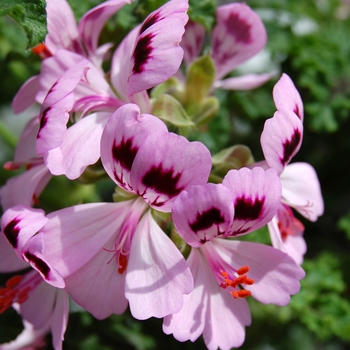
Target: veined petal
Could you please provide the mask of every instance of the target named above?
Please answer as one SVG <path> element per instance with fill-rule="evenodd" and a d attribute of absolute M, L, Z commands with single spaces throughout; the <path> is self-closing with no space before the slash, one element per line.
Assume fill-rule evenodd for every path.
<path fill-rule="evenodd" d="M 304 270 L 287 254 L 277 249 L 261 244 L 249 242 L 242 242 L 230 240 L 218 239 L 212 242 L 213 245 L 222 259 L 228 263 L 231 267 L 249 266 L 248 276 L 255 281 L 252 285 L 245 285 L 244 288 L 252 292 L 252 296 L 260 302 L 267 304 L 272 303 L 281 306 L 287 305 L 290 300 L 290 295 L 296 294 L 300 290 L 300 285 L 299 281 L 305 276 Z"/>
<path fill-rule="evenodd" d="M 20 88 L 13 99 L 11 105 L 15 113 L 17 114 L 22 112 L 31 106 L 36 102 L 35 97 L 39 88 L 39 76 L 37 75 L 28 79 Z"/>
<path fill-rule="evenodd" d="M 134 104 L 126 104 L 121 107 L 109 118 L 101 138 L 101 157 L 102 163 L 108 175 L 120 186 L 129 191 L 133 191 L 130 181 L 130 172 L 136 155 L 140 147 L 151 134 L 161 131 L 167 132 L 167 126 L 158 118 L 148 114 L 140 114 L 140 110 L 138 106 Z"/>
<path fill-rule="evenodd" d="M 82 267 L 74 273 L 65 278 L 67 290 L 75 301 L 98 319 L 102 319 L 106 318 L 112 314 L 121 314 L 126 310 L 128 303 L 124 295 L 125 283 L 125 274 L 120 274 L 114 261 L 113 255 L 104 250 L 101 250 L 94 256 Z M 110 246 L 114 244 L 113 240 L 105 245 Z"/>
<path fill-rule="evenodd" d="M 282 185 L 282 198 L 283 202 L 296 209 L 298 212 L 311 221 L 315 221 L 323 214 L 324 206 L 320 185 L 317 175 L 313 167 L 307 163 L 293 163 L 286 166 L 280 177 Z"/>
<path fill-rule="evenodd" d="M 79 23 L 78 28 L 79 33 L 85 47 L 90 55 L 94 55 L 96 51 L 98 45 L 98 41 L 100 33 L 106 22 L 106 21 L 122 7 L 126 4 L 130 3 L 132 0 L 111 0 L 103 3 L 95 7 L 89 11 L 84 15 Z"/>
<path fill-rule="evenodd" d="M 232 193 L 232 202 L 235 209 L 234 220 L 229 234 L 236 235 L 247 233 L 257 229 L 267 224 L 277 212 L 281 199 L 281 185 L 277 173 L 272 169 L 265 170 L 259 167 L 252 168 L 254 169 L 243 168 L 236 170 L 230 170 L 222 182 Z"/>
<path fill-rule="evenodd" d="M 48 221 L 44 228 L 40 231 L 44 234 L 44 255 L 46 260 L 59 271 L 61 275 L 65 278 L 79 270 L 93 258 L 97 254 L 102 251 L 111 238 L 118 236 L 118 231 L 125 219 L 133 202 L 131 201 L 120 203 L 95 203 L 78 205 L 50 213 L 47 217 Z"/>
<path fill-rule="evenodd" d="M 83 59 L 83 60 L 65 72 L 61 78 L 51 87 L 42 105 L 40 113 L 40 127 L 37 140 L 36 149 L 38 154 L 41 154 L 61 145 L 63 135 L 66 129 L 66 125 L 69 117 L 69 113 L 74 105 L 74 98 L 73 91 L 80 81 L 88 64 L 87 60 Z"/>
<path fill-rule="evenodd" d="M 263 152 L 268 166 L 276 170 L 278 174 L 281 174 L 284 168 L 299 150 L 302 142 L 303 134 L 303 125 L 300 119 L 296 116 L 294 112 L 285 110 L 283 113 L 277 111 L 272 118 L 266 120 L 260 141 Z"/>
<path fill-rule="evenodd" d="M 222 80 L 216 81 L 214 84 L 214 88 L 219 88 L 229 90 L 251 90 L 259 87 L 264 84 L 271 79 L 271 77 L 275 75 L 275 73 L 265 73 L 263 74 L 247 74 L 242 76 L 230 78 Z"/>
<path fill-rule="evenodd" d="M 128 81 L 127 92 L 128 96 L 141 91 L 146 90 L 159 84 L 174 75 L 179 68 L 183 57 L 183 51 L 179 44 L 182 38 L 184 31 L 184 27 L 188 19 L 187 13 L 188 7 L 188 0 L 173 0 L 168 2 L 160 8 L 152 13 L 146 18 L 141 27 L 139 36 L 135 45 L 132 56 L 133 63 Z"/>
<path fill-rule="evenodd" d="M 23 260 L 22 255 L 22 250 L 25 243 L 45 225 L 48 220 L 45 216 L 45 214 L 43 210 L 26 207 L 18 205 L 5 211 L 2 217 L 1 224 L 1 231 L 3 232 L 7 239 L 15 250 L 19 258 Z"/>
<path fill-rule="evenodd" d="M 48 34 L 45 40 L 45 44 L 47 48 L 53 55 L 60 49 L 65 49 L 83 55 L 84 51 L 80 41 L 77 25 L 73 12 L 66 0 L 47 0 L 47 4 L 46 8 L 47 14 Z"/>
<path fill-rule="evenodd" d="M 194 281 L 194 289 L 190 294 L 184 295 L 183 300 L 184 300 L 182 309 L 178 312 L 164 317 L 163 330 L 165 334 L 172 334 L 179 341 L 183 342 L 189 340 L 193 342 L 203 333 L 205 322 L 205 318 L 207 314 L 207 310 L 209 303 L 209 293 L 207 288 L 209 276 L 207 275 L 211 272 L 207 270 L 207 264 L 203 262 L 203 258 L 197 249 L 192 249 L 187 261 L 189 267 L 191 271 Z"/>
<path fill-rule="evenodd" d="M 88 115 L 69 128 L 68 128 L 63 137 L 61 145 L 58 147 L 50 150 L 43 155 L 47 167 L 53 175 L 60 175 L 64 174 L 68 178 L 72 180 L 77 178 L 83 173 L 87 166 L 96 163 L 100 156 L 100 143 L 103 130 L 108 118 L 111 114 L 107 112 L 101 112 Z"/>
<path fill-rule="evenodd" d="M 129 262 L 127 267 L 125 295 L 129 302 L 132 315 L 138 319 L 146 319 L 152 317 L 156 317 L 160 318 L 178 312 L 182 308 L 183 302 L 183 295 L 191 292 L 193 288 L 193 281 L 191 273 L 184 258 L 174 244 L 160 228 L 153 218 L 150 211 L 147 211 L 138 225 L 131 245 Z"/>
<path fill-rule="evenodd" d="M 32 206 L 36 198 L 38 198 L 42 191 L 50 180 L 52 176 L 46 166 L 43 164 L 34 166 L 28 170 L 21 174 L 16 176 L 9 179 L 4 186 L 0 188 L 0 194 L 1 204 L 4 210 L 6 210 L 16 205 Z"/>
<path fill-rule="evenodd" d="M 213 184 L 209 183 L 201 186 L 192 186 L 188 191 L 182 191 L 175 201 L 172 207 L 172 214 L 174 223 L 177 230 L 184 240 L 190 245 L 194 247 L 198 247 L 213 239 L 218 236 L 225 237 L 231 226 L 233 220 L 234 210 L 232 203 L 232 196 L 230 190 L 226 187 L 220 184 Z"/>
<path fill-rule="evenodd" d="M 273 97 L 277 110 L 282 111 L 288 110 L 294 112 L 299 118 L 303 123 L 304 114 L 303 107 L 303 103 L 299 93 L 290 77 L 287 74 L 283 73 L 281 77 L 274 87 L 273 92 Z"/>
<path fill-rule="evenodd" d="M 190 142 L 185 138 L 176 134 L 165 132 L 159 132 L 148 137 L 144 142 L 137 153 L 131 168 L 130 179 L 132 188 L 152 206 L 158 210 L 165 212 L 170 212 L 172 204 L 181 191 L 193 185 L 199 185 L 207 183 L 212 164 L 209 150 L 201 142 Z"/>
<path fill-rule="evenodd" d="M 243 3 L 235 3 L 218 7 L 216 14 L 217 23 L 213 30 L 212 39 L 212 56 L 216 65 L 217 73 L 216 80 L 219 80 L 234 69 L 239 65 L 256 54 L 265 46 L 267 38 L 265 27 L 257 14 L 252 11 L 250 7 Z"/>
<path fill-rule="evenodd" d="M 188 66 L 200 55 L 202 48 L 205 35 L 205 28 L 200 24 L 193 21 L 189 21 L 186 25 L 184 34 L 181 42 L 181 46 L 184 51 L 184 60 L 187 66 Z"/>

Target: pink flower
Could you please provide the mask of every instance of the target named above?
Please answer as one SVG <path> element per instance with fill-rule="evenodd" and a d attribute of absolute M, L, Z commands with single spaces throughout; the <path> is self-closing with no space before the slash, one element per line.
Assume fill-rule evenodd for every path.
<path fill-rule="evenodd" d="M 275 86 L 273 95 L 277 110 L 273 118 L 266 121 L 261 137 L 261 144 L 267 165 L 277 171 L 280 176 L 282 187 L 282 202 L 277 215 L 268 226 L 274 247 L 286 251 L 294 258 L 297 263 L 301 264 L 306 250 L 306 246 L 303 236 L 304 227 L 288 207 L 292 207 L 305 217 L 311 221 L 316 221 L 318 217 L 322 215 L 324 210 L 324 205 L 319 182 L 317 175 L 313 167 L 306 163 L 300 163 L 288 164 L 300 148 L 303 135 L 303 106 L 301 98 L 292 81 L 287 75 L 283 74 Z"/>
<path fill-rule="evenodd" d="M 267 37 L 265 28 L 260 18 L 250 7 L 243 3 L 234 3 L 220 6 L 216 9 L 216 24 L 213 30 L 211 42 L 211 50 L 210 55 L 214 62 L 216 70 L 215 81 L 212 88 L 219 88 L 233 90 L 249 90 L 260 86 L 270 79 L 275 73 L 255 74 L 249 74 L 242 76 L 224 79 L 224 77 L 250 58 L 255 55 L 263 49 L 266 43 Z M 186 27 L 186 31 L 183 40 L 181 44 L 185 52 L 184 59 L 187 65 L 193 62 L 200 54 L 205 35 L 205 29 L 200 24 L 190 21 Z"/>
<path fill-rule="evenodd" d="M 25 209 L 21 206 L 15 206 L 5 212 L 2 218 L 2 233 L 0 237 L 0 251 L 1 255 L 0 272 L 9 273 L 27 269 L 30 265 L 34 268 L 23 274 L 15 275 L 7 281 L 5 287 L 0 289 L 0 312 L 3 312 L 13 305 L 23 317 L 25 325 L 29 322 L 22 335 L 12 343 L 4 345 L 0 347 L 6 349 L 16 348 L 20 344 L 29 344 L 39 337 L 51 331 L 53 338 L 53 345 L 55 350 L 62 350 L 62 342 L 68 319 L 68 300 L 67 293 L 63 290 L 64 282 L 58 273 L 48 265 L 40 253 L 33 254 L 30 248 L 35 246 L 35 250 L 39 252 L 42 250 L 41 241 L 34 235 L 47 221 L 42 211 L 34 209 Z M 50 283 L 45 283 L 43 279 Z M 29 240 L 31 245 L 27 244 Z"/>
<path fill-rule="evenodd" d="M 184 240 L 193 247 L 188 260 L 194 279 L 194 291 L 184 297 L 184 307 L 177 313 L 164 318 L 163 331 L 168 334 L 172 333 L 178 341 L 195 340 L 202 334 L 208 349 L 228 349 L 241 346 L 245 336 L 245 328 L 251 321 L 248 305 L 244 299 L 251 295 L 262 303 L 274 303 L 278 305 L 286 305 L 290 299 L 290 295 L 298 292 L 300 279 L 304 277 L 304 271 L 286 254 L 273 248 L 260 244 L 230 240 L 226 238 L 248 233 L 266 224 L 275 214 L 280 202 L 281 188 L 276 171 L 257 168 L 250 170 L 246 168 L 229 171 L 222 184 L 195 186 L 181 193 L 174 204 L 172 213 L 175 226 Z"/>
<path fill-rule="evenodd" d="M 190 142 L 183 137 L 168 132 L 164 123 L 154 116 L 147 114 L 141 114 L 138 105 L 126 104 L 118 109 L 108 120 L 101 139 L 101 159 L 106 171 L 116 183 L 135 197 L 127 201 L 115 203 L 85 204 L 63 209 L 47 215 L 48 222 L 40 231 L 44 247 L 44 257 L 57 269 L 64 279 L 67 291 L 71 294 L 75 301 L 98 318 L 104 318 L 113 313 L 119 314 L 125 311 L 128 301 L 132 314 L 139 319 L 145 319 L 153 316 L 160 317 L 177 312 L 182 308 L 183 295 L 190 293 L 193 287 L 192 276 L 182 255 L 153 219 L 150 208 L 165 212 L 170 212 L 172 204 L 181 191 L 193 185 L 206 183 L 211 169 L 211 158 L 209 152 L 204 145 L 198 142 Z"/>

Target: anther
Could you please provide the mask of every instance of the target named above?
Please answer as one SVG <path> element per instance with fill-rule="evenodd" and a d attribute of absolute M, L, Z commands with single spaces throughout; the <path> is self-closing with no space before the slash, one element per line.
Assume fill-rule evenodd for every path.
<path fill-rule="evenodd" d="M 221 271 L 221 274 L 223 278 L 223 282 L 220 284 L 220 288 L 221 287 L 228 290 L 235 299 L 240 298 L 244 298 L 250 296 L 251 296 L 251 292 L 248 290 L 243 289 L 237 290 L 235 289 L 239 286 L 246 285 L 252 285 L 254 284 L 254 280 L 250 278 L 247 277 L 246 274 L 249 270 L 249 266 L 244 266 L 237 270 L 237 275 L 239 276 L 233 279 L 230 279 L 227 272 L 225 271 Z"/>

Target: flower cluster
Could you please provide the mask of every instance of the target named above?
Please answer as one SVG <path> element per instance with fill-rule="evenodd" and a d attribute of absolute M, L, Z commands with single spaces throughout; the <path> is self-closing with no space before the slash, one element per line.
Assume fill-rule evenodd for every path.
<path fill-rule="evenodd" d="M 24 84 L 13 100 L 14 112 L 20 112 L 37 102 L 41 113 L 29 121 L 21 135 L 13 161 L 4 164 L 7 170 L 25 167 L 25 171 L 7 181 L 0 191 L 3 210 L 0 240 L 0 272 L 13 275 L 0 290 L 0 313 L 14 306 L 27 326 L 24 335 L 13 342 L 13 349 L 32 342 L 37 338 L 51 331 L 55 350 L 61 349 L 68 318 L 68 296 L 98 319 L 125 312 L 128 306 L 135 319 L 143 320 L 151 317 L 164 318 L 163 331 L 180 341 L 195 340 L 202 335 L 208 349 L 240 347 L 245 337 L 245 327 L 252 322 L 246 298 L 250 296 L 265 304 L 287 305 L 292 295 L 298 292 L 304 272 L 300 265 L 306 249 L 303 237 L 304 226 L 293 214 L 292 207 L 313 222 L 323 213 L 323 202 L 315 170 L 307 163 L 288 164 L 301 145 L 303 132 L 303 105 L 299 94 L 290 78 L 284 73 L 275 86 L 273 96 L 277 112 L 265 124 L 261 137 L 261 146 L 266 160 L 256 162 L 235 155 L 238 147 L 242 154 L 247 151 L 243 146 L 231 147 L 212 157 L 207 147 L 201 142 L 188 140 L 185 136 L 215 116 L 219 106 L 214 89 L 252 89 L 269 80 L 276 72 L 225 78 L 228 73 L 263 49 L 266 42 L 266 32 L 258 15 L 242 2 L 218 7 L 209 53 L 201 55 L 205 32 L 201 25 L 188 20 L 188 0 L 171 0 L 151 14 L 125 37 L 110 56 L 113 43 L 98 44 L 100 33 L 108 19 L 132 0 L 108 0 L 86 13 L 77 26 L 73 13 L 65 0 L 47 0 L 48 32 L 45 42 L 33 50 L 42 58 L 41 71 Z M 40 207 L 39 197 L 53 176 L 63 175 L 71 181 L 85 179 L 87 172 L 94 181 L 106 176 L 118 186 L 111 202 L 79 204 L 51 212 Z M 266 225 L 269 229 L 273 247 L 238 238 Z M 105 70 L 107 58 L 111 56 L 109 72 Z"/>

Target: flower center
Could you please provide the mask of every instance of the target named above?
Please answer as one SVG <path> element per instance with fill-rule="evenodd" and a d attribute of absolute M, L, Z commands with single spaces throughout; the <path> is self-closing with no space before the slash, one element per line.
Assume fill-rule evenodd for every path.
<path fill-rule="evenodd" d="M 6 282 L 5 287 L 0 289 L 0 315 L 4 312 L 15 302 L 21 304 L 25 302 L 28 298 L 28 293 L 31 289 L 31 286 L 25 285 L 19 286 L 22 281 L 23 277 L 18 275 L 12 277 Z"/>
<path fill-rule="evenodd" d="M 250 296 L 251 296 L 251 292 L 249 290 L 241 289 L 236 288 L 243 285 L 250 285 L 254 284 L 254 280 L 250 278 L 247 277 L 246 274 L 249 270 L 249 266 L 244 266 L 237 270 L 237 274 L 238 276 L 232 279 L 230 278 L 228 273 L 225 271 L 221 271 L 221 276 L 223 277 L 223 281 L 220 285 L 220 287 L 226 289 L 235 299 L 240 298 L 244 298 Z"/>

